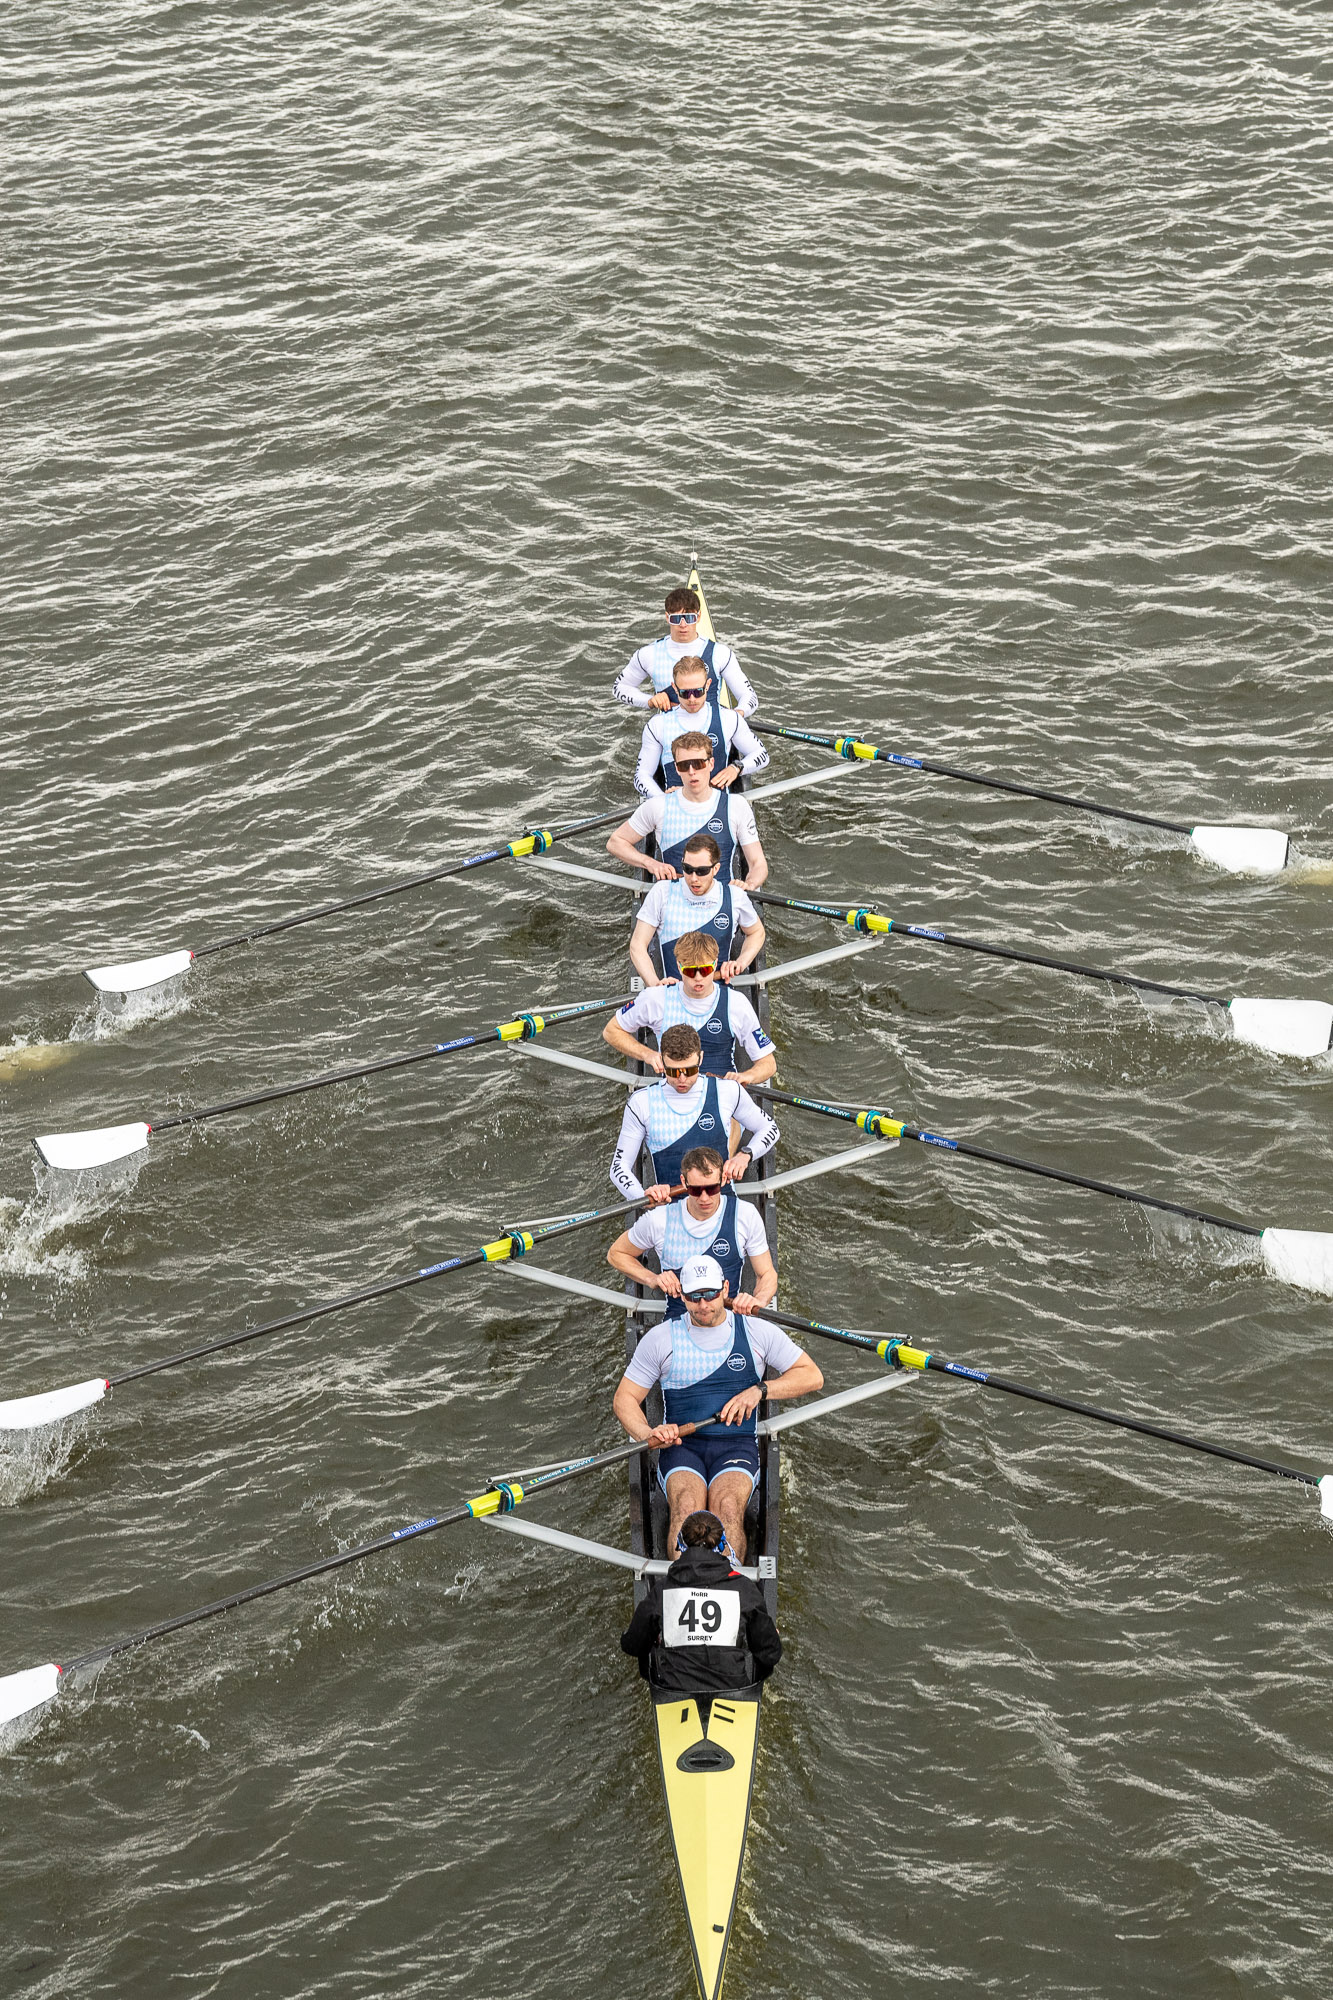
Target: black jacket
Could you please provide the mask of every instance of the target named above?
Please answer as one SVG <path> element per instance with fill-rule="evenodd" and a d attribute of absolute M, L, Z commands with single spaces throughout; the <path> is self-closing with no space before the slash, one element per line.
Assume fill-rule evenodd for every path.
<path fill-rule="evenodd" d="M 729 1559 L 713 1549 L 690 1548 L 672 1564 L 666 1578 L 650 1578 L 647 1592 L 620 1641 L 623 1651 L 638 1658 L 641 1674 L 656 1685 L 686 1692 L 709 1693 L 742 1687 L 767 1678 L 782 1657 L 782 1642 L 755 1583 L 732 1568 Z M 740 1599 L 738 1638 L 737 1646 L 671 1645 L 663 1644 L 663 1590 L 674 1586 L 736 1592 Z"/>

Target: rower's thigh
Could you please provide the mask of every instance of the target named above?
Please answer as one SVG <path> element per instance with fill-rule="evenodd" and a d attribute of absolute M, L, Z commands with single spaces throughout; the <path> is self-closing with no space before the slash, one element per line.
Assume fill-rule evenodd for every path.
<path fill-rule="evenodd" d="M 737 1508 L 743 1516 L 753 1488 L 749 1474 L 733 1469 L 719 1473 L 708 1489 L 708 1504 L 713 1511 L 729 1504 Z"/>
<path fill-rule="evenodd" d="M 665 1482 L 665 1489 L 669 1504 L 673 1511 L 681 1509 L 686 1513 L 700 1510 L 705 1506 L 706 1492 L 704 1480 L 695 1472 L 687 1468 L 681 1468 L 670 1473 Z"/>

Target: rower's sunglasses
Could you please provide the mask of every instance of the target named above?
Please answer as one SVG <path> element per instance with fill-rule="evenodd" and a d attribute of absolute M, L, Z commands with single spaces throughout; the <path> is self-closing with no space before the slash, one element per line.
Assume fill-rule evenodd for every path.
<path fill-rule="evenodd" d="M 682 859 L 681 866 L 681 873 L 693 877 L 705 876 L 712 872 L 719 864 L 711 862 L 703 865 L 692 865 Z M 678 766 L 678 768 L 693 768 L 689 766 Z"/>
<path fill-rule="evenodd" d="M 703 699 L 706 695 L 708 690 L 708 681 L 702 684 L 695 686 L 678 685 L 677 691 L 681 700 Z"/>
<path fill-rule="evenodd" d="M 705 1290 L 687 1292 L 682 1295 L 688 1303 L 694 1304 L 711 1302 L 722 1296 L 722 1287 Z"/>
<path fill-rule="evenodd" d="M 665 1074 L 669 1077 L 676 1078 L 695 1077 L 699 1074 L 700 1064 L 697 1062 L 691 1065 L 681 1066 L 664 1065 Z"/>
<path fill-rule="evenodd" d="M 675 759 L 677 771 L 682 772 L 698 771 L 709 767 L 710 759 L 703 757 L 698 757 L 687 759 Z"/>
<path fill-rule="evenodd" d="M 720 1193 L 722 1185 L 722 1180 L 718 1179 L 708 1183 L 694 1184 L 687 1184 L 687 1194 L 692 1196 L 713 1195 Z"/>
<path fill-rule="evenodd" d="M 711 961 L 702 965 L 681 965 L 679 969 L 682 977 L 703 978 L 712 975 L 716 969 L 716 961 Z"/>
<path fill-rule="evenodd" d="M 687 624 L 695 622 L 700 614 L 696 611 L 681 611 L 667 614 L 667 621 L 670 625 Z"/>

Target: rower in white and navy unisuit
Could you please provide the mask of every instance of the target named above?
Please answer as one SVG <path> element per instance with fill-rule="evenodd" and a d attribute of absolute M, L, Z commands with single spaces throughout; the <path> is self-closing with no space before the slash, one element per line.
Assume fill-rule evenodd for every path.
<path fill-rule="evenodd" d="M 746 1560 L 745 1509 L 760 1471 L 754 1414 L 764 1396 L 777 1401 L 809 1394 L 822 1387 L 823 1377 L 815 1363 L 782 1329 L 765 1320 L 732 1313 L 727 1307 L 724 1274 L 711 1256 L 689 1258 L 679 1275 L 687 1313 L 644 1334 L 614 1395 L 614 1413 L 631 1437 L 659 1448 L 658 1479 L 669 1503 L 668 1547 L 674 1547 L 684 1517 L 705 1504 L 721 1518 L 738 1563 Z M 643 1408 L 651 1391 L 661 1384 L 665 1421 L 654 1428 L 647 1423 Z M 699 1423 L 702 1428 L 682 1441 L 679 1426 Z M 778 1371 L 765 1382 L 765 1369 Z"/>
<path fill-rule="evenodd" d="M 677 880 L 655 882 L 643 898 L 631 932 L 629 951 L 635 970 L 649 988 L 680 977 L 680 951 L 685 939 L 701 933 L 714 941 L 718 955 L 718 976 L 724 985 L 751 966 L 764 946 L 766 931 L 744 886 L 720 880 L 720 849 L 712 834 L 695 834 L 686 845 Z"/>
<path fill-rule="evenodd" d="M 696 731 L 706 735 L 712 747 L 710 781 L 714 789 L 726 789 L 741 775 L 751 775 L 769 766 L 768 752 L 736 708 L 722 708 L 716 683 L 701 658 L 689 654 L 674 666 L 674 684 L 679 704 L 661 714 L 653 714 L 645 725 L 633 783 L 641 796 L 651 796 L 677 787 L 682 781 L 674 755 L 676 739 Z"/>
<path fill-rule="evenodd" d="M 673 1186 L 680 1184 L 683 1158 L 696 1146 L 709 1146 L 725 1153 L 732 1120 L 737 1122 L 750 1141 L 724 1161 L 722 1175 L 725 1182 L 742 1178 L 752 1161 L 769 1154 L 779 1138 L 779 1129 L 737 1082 L 700 1075 L 701 1045 L 697 1031 L 682 1024 L 665 1030 L 661 1045 L 664 1073 L 662 1080 L 633 1092 L 626 1106 L 610 1174 L 613 1184 L 629 1200 L 646 1193 L 654 1204 L 670 1200 Z M 636 1173 L 645 1147 L 651 1157 L 653 1179 L 646 1191 Z"/>
<path fill-rule="evenodd" d="M 611 1266 L 649 1290 L 660 1291 L 666 1299 L 666 1317 L 673 1318 L 683 1312 L 679 1272 L 690 1257 L 707 1254 L 717 1262 L 725 1277 L 727 1305 L 743 1315 L 772 1303 L 777 1291 L 777 1274 L 763 1220 L 754 1204 L 740 1200 L 733 1187 L 724 1190 L 721 1152 L 701 1146 L 684 1155 L 681 1172 L 687 1192 L 684 1198 L 645 1211 L 613 1244 L 607 1254 Z M 753 1273 L 752 1289 L 742 1286 L 747 1259 Z M 656 1272 L 641 1260 L 648 1251 L 657 1254 Z"/>
<path fill-rule="evenodd" d="M 716 938 L 706 931 L 687 931 L 671 941 L 678 979 L 645 985 L 643 992 L 625 1004 L 603 1030 L 603 1039 L 616 1050 L 662 1074 L 661 1051 L 638 1040 L 637 1030 L 651 1031 L 659 1044 L 667 1028 L 683 1023 L 695 1029 L 702 1046 L 702 1070 L 705 1075 L 728 1076 L 749 1088 L 769 1080 L 776 1072 L 776 1052 L 750 1001 L 734 986 L 723 985 L 717 976 L 719 949 Z M 752 1061 L 746 1070 L 737 1067 L 738 1044 Z M 631 945 L 636 966 L 641 962 Z M 671 890 L 677 885 L 658 885 Z"/>
<path fill-rule="evenodd" d="M 767 877 L 769 867 L 760 842 L 752 806 L 736 792 L 719 793 L 712 788 L 709 777 L 711 746 L 702 732 L 679 736 L 674 747 L 678 758 L 684 757 L 693 767 L 680 770 L 681 788 L 660 796 L 645 798 L 633 814 L 607 840 L 607 851 L 629 866 L 644 869 L 657 880 L 675 880 L 687 844 L 698 834 L 707 833 L 718 843 L 721 857 L 721 878 L 725 884 L 739 874 L 749 888 L 759 888 Z M 656 838 L 660 856 L 646 857 L 641 845 L 650 834 Z M 738 847 L 744 862 L 743 870 L 735 865 Z"/>
<path fill-rule="evenodd" d="M 689 654 L 701 657 L 720 685 L 724 685 L 740 713 L 747 717 L 758 709 L 758 697 L 742 670 L 734 649 L 720 639 L 702 640 L 697 629 L 702 603 L 694 590 L 686 586 L 673 589 L 665 599 L 668 634 L 637 650 L 614 684 L 615 699 L 632 708 L 664 711 L 673 705 L 672 672 L 677 661 Z"/>

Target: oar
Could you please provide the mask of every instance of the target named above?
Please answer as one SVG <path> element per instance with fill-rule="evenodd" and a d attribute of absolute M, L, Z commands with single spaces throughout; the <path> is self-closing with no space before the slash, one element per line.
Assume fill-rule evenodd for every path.
<path fill-rule="evenodd" d="M 1123 808 L 1106 805 L 1056 791 L 952 767 L 929 759 L 889 751 L 848 736 L 815 733 L 776 723 L 761 723 L 751 716 L 749 725 L 759 733 L 784 737 L 829 748 L 845 759 L 880 761 L 902 768 L 916 769 L 997 790 L 1187 836 L 1196 853 L 1228 872 L 1268 875 L 1280 873 L 1288 861 L 1290 838 L 1280 830 L 1228 825 L 1190 825 Z"/>
<path fill-rule="evenodd" d="M 625 994 L 556 1008 L 543 1013 L 528 1012 L 500 1024 L 451 1040 L 257 1092 L 243 1097 L 155 1119 L 102 1128 L 36 1137 L 33 1142 L 45 1165 L 63 1171 L 80 1171 L 104 1166 L 146 1150 L 153 1135 L 203 1122 L 242 1110 L 466 1050 L 533 1039 L 549 1027 L 590 1014 L 613 1011 L 635 996 Z"/>
<path fill-rule="evenodd" d="M 877 1353 L 889 1367 L 944 1373 L 965 1381 L 1030 1400 L 1106 1424 L 1315 1488 L 1319 1495 L 1322 1516 L 1333 1519 L 1333 1475 L 1316 1475 L 1233 1447 L 1217 1444 L 1191 1435 L 1024 1384 L 967 1365 L 955 1363 L 902 1341 L 855 1332 L 763 1307 L 750 1316 L 768 1319 L 784 1326 Z"/>
<path fill-rule="evenodd" d="M 1333 1044 L 1333 1005 L 1322 1002 L 1281 999 L 1232 998 L 1155 981 L 1115 969 L 1102 968 L 960 936 L 882 916 L 871 906 L 832 905 L 776 895 L 767 891 L 747 891 L 752 901 L 819 915 L 864 933 L 900 935 L 1077 976 L 1212 1005 L 1227 1011 L 1234 1039 L 1275 1053 L 1309 1058 L 1325 1053 Z"/>
<path fill-rule="evenodd" d="M 61 1664 L 52 1662 L 0 1678 L 0 1726 L 40 1708 L 54 1699 L 64 1677 L 104 1663 L 115 1656 L 328 1573 L 459 1522 L 510 1512 L 539 1492 L 579 1476 L 614 1465 L 652 1447 L 645 1442 L 634 1441 L 539 1472 L 524 1480 L 498 1481 L 483 1493 L 435 1517 L 424 1518 L 265 1582 L 255 1584 L 112 1641 Z M 720 1411 L 679 1428 L 685 1436 L 718 1419 Z"/>
<path fill-rule="evenodd" d="M 427 885 L 503 859 L 522 858 L 547 851 L 553 843 L 622 821 L 627 809 L 622 808 L 552 829 L 536 829 L 520 835 L 503 845 L 411 877 L 400 879 L 195 948 L 180 948 L 139 960 L 86 969 L 83 976 L 99 991 L 126 994 L 158 986 L 186 971 L 193 961 Z"/>
<path fill-rule="evenodd" d="M 913 1127 L 887 1113 L 871 1109 L 857 1110 L 778 1090 L 766 1085 L 755 1085 L 750 1093 L 858 1125 L 860 1129 L 888 1138 L 907 1139 L 935 1148 L 1105 1195 L 1140 1207 L 1200 1222 L 1255 1241 L 1270 1272 L 1284 1282 L 1312 1291 L 1333 1295 L 1333 1233 L 1287 1230 L 1257 1225 L 1171 1201 Z"/>
<path fill-rule="evenodd" d="M 459 1270 L 526 1256 L 535 1244 L 606 1221 L 619 1220 L 645 1206 L 650 1198 L 646 1195 L 599 1210 L 572 1213 L 544 1223 L 518 1228 L 465 1254 L 323 1301 L 253 1327 L 245 1328 L 107 1377 L 100 1376 L 53 1390 L 0 1402 L 0 1432 L 29 1430 L 57 1422 L 93 1405 L 113 1390 L 271 1335 L 277 1334 Z M 685 1193 L 683 1182 L 673 1189 L 673 1201 Z"/>

